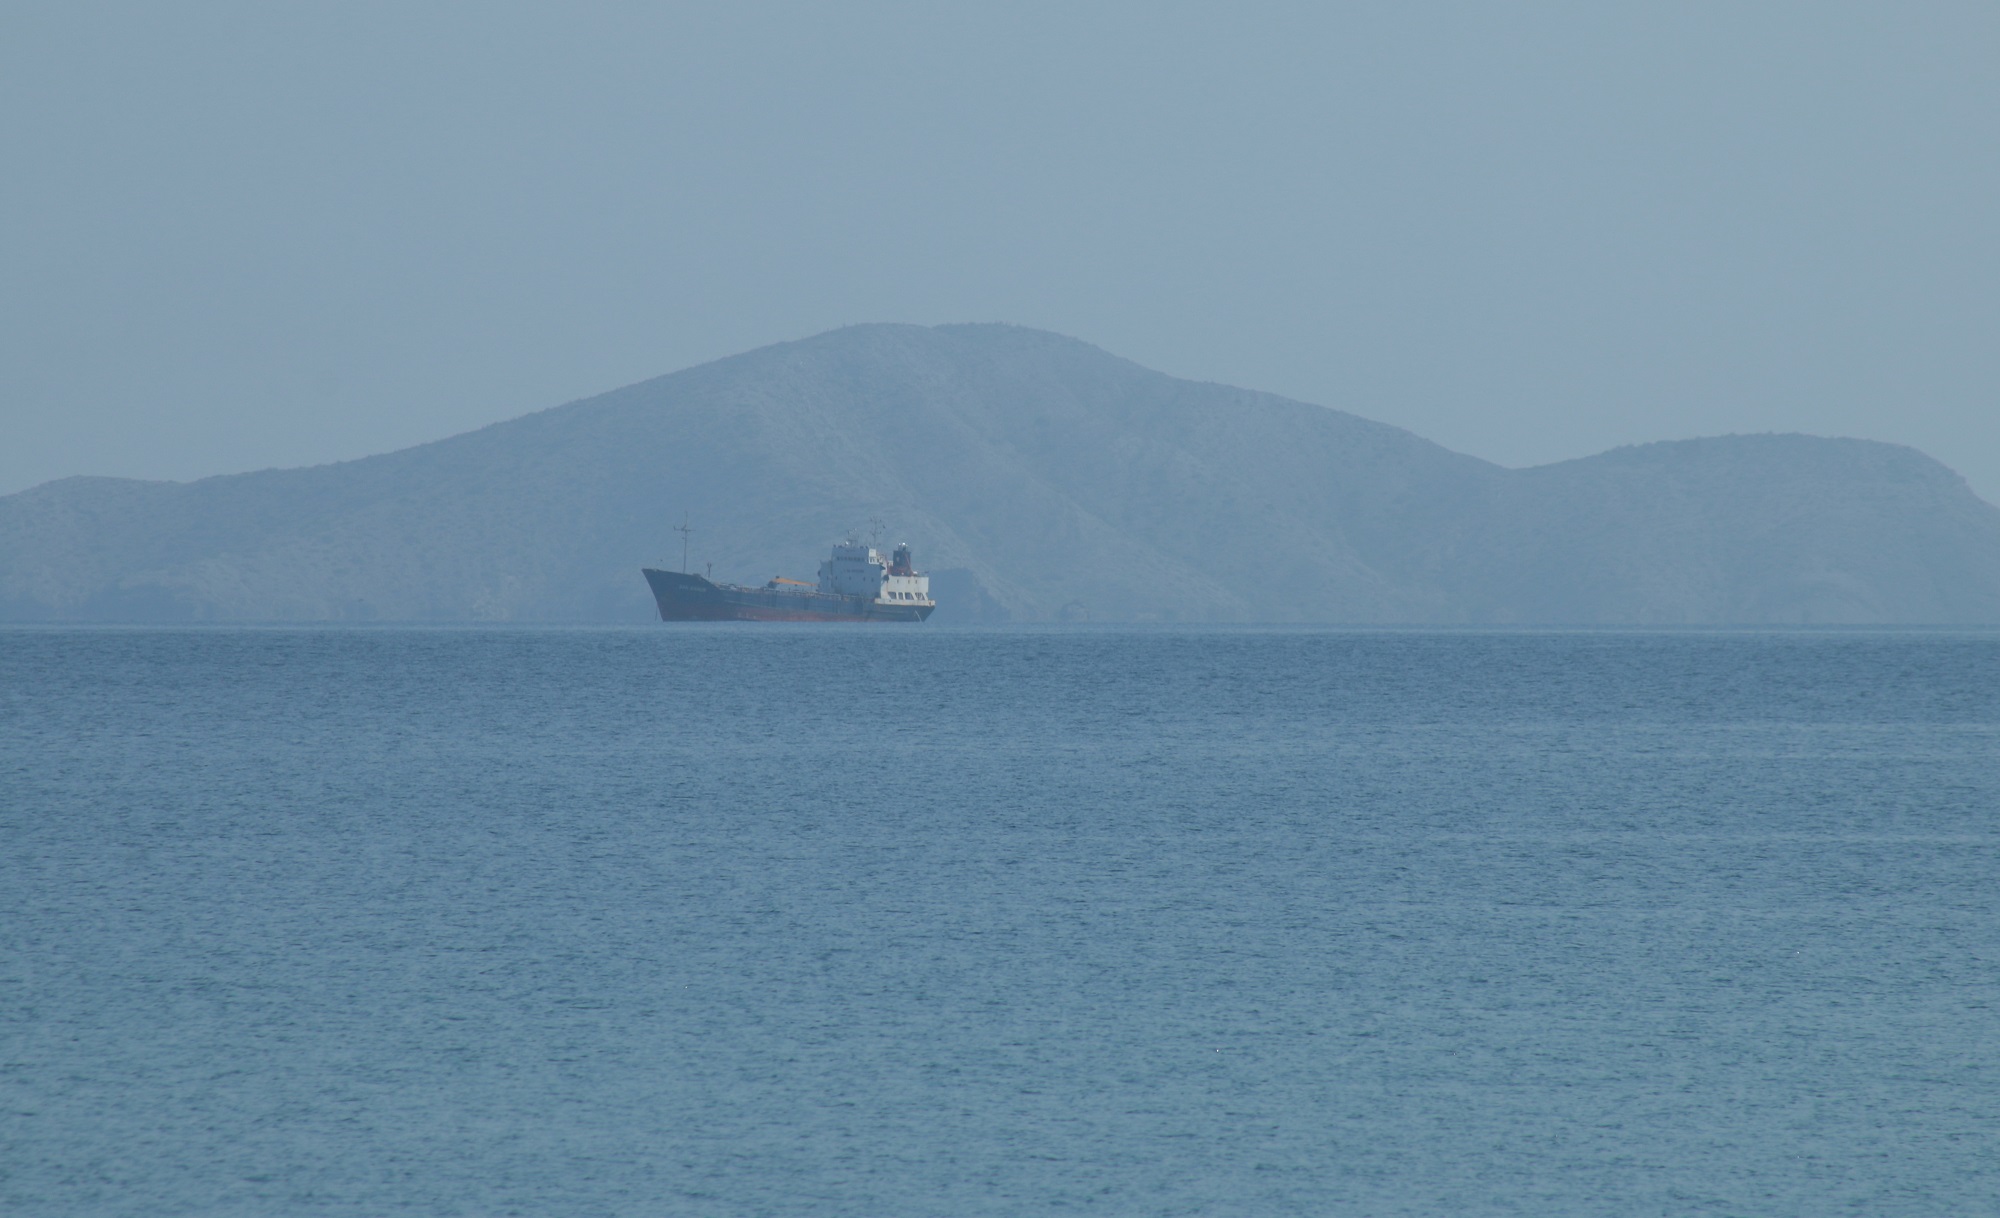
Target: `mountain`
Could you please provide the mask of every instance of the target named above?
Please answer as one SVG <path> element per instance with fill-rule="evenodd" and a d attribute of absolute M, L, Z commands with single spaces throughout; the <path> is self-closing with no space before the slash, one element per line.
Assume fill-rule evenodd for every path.
<path fill-rule="evenodd" d="M 1937 461 L 1890 444 L 1796 436 L 1742 436 L 1640 446 L 1529 470 L 1507 470 L 1347 413 L 1256 392 L 1171 378 L 1063 336 L 1014 327 L 865 325 L 779 344 L 415 448 L 340 464 L 167 483 L 73 477 L 0 499 L 0 620 L 646 620 L 653 612 L 637 567 L 680 557 L 673 524 L 693 519 L 693 565 L 739 583 L 811 574 L 830 541 L 880 519 L 934 574 L 942 621 L 973 618 L 1394 623 L 2000 623 L 2000 514 Z"/>

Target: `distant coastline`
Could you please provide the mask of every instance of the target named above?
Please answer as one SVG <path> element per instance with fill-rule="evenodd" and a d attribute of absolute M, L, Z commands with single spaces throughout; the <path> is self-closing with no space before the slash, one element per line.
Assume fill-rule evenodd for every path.
<path fill-rule="evenodd" d="M 1019 327 L 864 325 L 764 348 L 412 449 L 331 465 L 167 483 L 73 477 L 0 498 L 0 622 L 645 622 L 654 610 L 634 572 L 668 548 L 670 521 L 693 512 L 718 578 L 759 585 L 867 519 L 884 519 L 925 554 L 937 577 L 937 621 L 1247 622 L 1433 626 L 1947 626 L 2000 624 L 2000 513 L 1942 464 L 1905 446 L 1797 435 L 1744 435 L 1640 445 L 1532 469 L 1508 470 L 1352 414 L 1251 391 L 1173 379 L 1069 338 Z"/>

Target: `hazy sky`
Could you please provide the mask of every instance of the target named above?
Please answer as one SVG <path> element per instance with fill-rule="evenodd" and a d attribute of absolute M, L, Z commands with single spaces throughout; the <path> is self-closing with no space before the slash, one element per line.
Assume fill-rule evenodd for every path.
<path fill-rule="evenodd" d="M 1167 372 L 1284 393 L 1401 425 L 1451 447 L 1511 465 L 1558 460 L 1629 442 L 1727 432 L 1794 430 L 1901 441 L 1930 451 L 2000 501 L 2000 4 L 1210 4 L 589 4 L 15 3 L 0 7 L 0 491 L 79 472 L 175 478 L 353 457 L 428 440 L 738 351 L 858 321 L 1002 320 L 1062 331 Z"/>

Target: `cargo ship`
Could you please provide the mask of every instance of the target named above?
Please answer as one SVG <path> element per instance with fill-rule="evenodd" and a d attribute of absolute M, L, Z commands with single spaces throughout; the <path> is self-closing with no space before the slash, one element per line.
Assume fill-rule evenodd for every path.
<path fill-rule="evenodd" d="M 832 557 L 821 563 L 817 585 L 777 576 L 759 588 L 718 582 L 691 573 L 642 568 L 664 621 L 785 621 L 922 622 L 936 607 L 929 594 L 929 578 L 913 569 L 909 545 L 901 544 L 886 558 L 870 545 L 849 542 L 833 546 Z"/>

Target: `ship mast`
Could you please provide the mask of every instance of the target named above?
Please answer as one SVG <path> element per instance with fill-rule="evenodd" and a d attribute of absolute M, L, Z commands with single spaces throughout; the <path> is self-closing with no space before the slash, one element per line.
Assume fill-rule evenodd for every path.
<path fill-rule="evenodd" d="M 688 573 L 688 547 L 691 529 L 687 516 L 684 512 L 684 523 L 679 526 L 673 526 L 673 530 L 683 533 L 683 562 L 682 573 Z"/>

